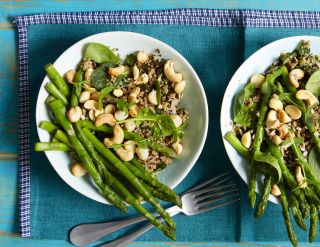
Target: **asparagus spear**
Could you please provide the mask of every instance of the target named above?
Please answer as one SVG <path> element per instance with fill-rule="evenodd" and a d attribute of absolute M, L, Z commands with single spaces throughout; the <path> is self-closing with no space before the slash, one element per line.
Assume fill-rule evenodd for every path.
<path fill-rule="evenodd" d="M 54 137 L 61 142 L 71 147 L 72 147 L 72 146 L 67 135 L 63 131 L 58 129 L 55 134 Z"/>
<path fill-rule="evenodd" d="M 130 163 L 127 162 L 125 163 L 131 172 L 136 176 L 146 183 L 151 185 L 156 188 L 157 191 L 169 196 L 173 199 L 174 199 L 174 203 L 181 208 L 182 208 L 182 202 L 179 196 L 170 188 L 164 184 L 160 183 L 157 179 L 153 177 L 148 173 L 143 173 L 142 171 L 135 167 L 130 164 Z"/>
<path fill-rule="evenodd" d="M 318 220 L 317 209 L 315 205 L 311 204 L 310 211 L 310 221 L 309 238 L 309 242 L 311 243 L 316 239 L 317 231 L 317 226 Z"/>
<path fill-rule="evenodd" d="M 159 220 L 153 216 L 150 212 L 143 207 L 140 203 L 128 190 L 116 177 L 114 180 L 114 187 L 121 193 L 123 200 L 124 200 L 133 207 L 144 216 L 154 225 L 159 229 L 167 236 L 173 240 L 175 240 L 176 239 L 175 234 L 171 231 L 173 230 L 169 228 L 165 225 L 161 224 Z M 106 167 L 108 167 L 113 166 L 108 161 L 104 159 L 103 161 Z"/>
<path fill-rule="evenodd" d="M 63 143 L 57 142 L 36 142 L 34 148 L 34 150 L 38 152 L 39 151 L 69 151 L 71 150 L 69 146 Z"/>
<path fill-rule="evenodd" d="M 301 209 L 302 214 L 304 218 L 308 217 L 310 209 L 310 208 L 307 202 L 304 194 L 301 189 L 297 189 L 298 185 L 294 177 L 290 172 L 286 165 L 282 155 L 279 147 L 272 142 L 269 142 L 269 150 L 274 157 L 278 159 L 278 164 L 279 164 L 282 171 L 282 174 L 285 181 L 294 195 L 296 196 L 299 202 L 299 205 Z"/>
<path fill-rule="evenodd" d="M 255 218 L 261 217 L 264 213 L 266 208 L 269 196 L 271 191 L 272 183 L 272 177 L 270 176 L 266 176 L 264 180 L 264 186 L 262 194 L 262 196 L 258 205 L 256 208 L 254 216 L 255 216 Z"/>
<path fill-rule="evenodd" d="M 49 63 L 50 64 L 45 65 L 45 71 L 46 71 L 48 76 L 51 80 L 62 93 L 65 97 L 68 97 L 70 92 L 69 88 L 67 84 L 58 72 L 54 67 L 53 65 Z"/>
<path fill-rule="evenodd" d="M 52 95 L 50 95 L 46 98 L 45 103 L 48 104 L 54 101 L 55 100 L 57 99 Z"/>
<path fill-rule="evenodd" d="M 243 146 L 241 142 L 232 131 L 230 131 L 226 133 L 224 137 L 236 150 L 238 153 L 247 159 L 249 159 L 251 158 L 251 154 L 250 150 Z"/>
<path fill-rule="evenodd" d="M 64 105 L 68 105 L 68 101 L 66 97 L 64 95 L 54 84 L 50 82 L 45 85 L 46 90 L 57 99 L 61 100 L 61 101 Z"/>
<path fill-rule="evenodd" d="M 306 225 L 304 221 L 303 217 L 299 208 L 299 204 L 297 199 L 294 193 L 291 193 L 291 210 L 296 222 L 298 226 L 302 228 L 302 229 L 306 231 L 307 230 Z"/>
<path fill-rule="evenodd" d="M 138 134 L 134 133 L 124 130 L 124 138 L 127 140 L 133 140 L 136 142 L 142 142 L 146 143 L 147 146 L 156 151 L 170 157 L 175 159 L 179 158 L 174 150 L 168 147 L 146 139 L 142 137 Z M 113 129 L 109 126 L 105 124 L 101 125 L 102 126 L 96 127 L 91 121 L 87 120 L 79 120 L 81 127 L 86 128 L 90 130 L 100 131 L 108 134 L 112 134 L 113 133 Z"/>
<path fill-rule="evenodd" d="M 280 189 L 281 193 L 280 199 L 282 206 L 282 212 L 287 229 L 288 235 L 290 240 L 293 245 L 293 246 L 297 246 L 297 239 L 296 235 L 294 231 L 292 222 L 290 218 L 289 208 L 285 190 L 283 184 L 284 183 L 279 183 L 278 185 Z"/>
<path fill-rule="evenodd" d="M 145 189 L 136 176 L 123 164 L 121 160 L 120 160 L 93 135 L 89 130 L 84 128 L 83 131 L 84 133 L 93 144 L 96 150 L 114 166 L 121 174 L 124 177 L 129 181 L 146 200 L 150 202 L 150 203 L 155 209 L 164 219 L 168 225 L 169 226 L 173 229 L 175 229 L 175 224 L 170 216 L 162 207 L 157 200 L 153 197 L 149 191 Z"/>
<path fill-rule="evenodd" d="M 52 134 L 52 133 L 58 129 L 58 127 L 54 124 L 48 121 L 44 121 L 46 120 L 42 121 L 41 121 L 39 125 L 39 127 L 47 131 Z"/>
<path fill-rule="evenodd" d="M 77 137 L 74 129 L 72 125 L 65 116 L 65 107 L 59 99 L 49 104 L 50 106 L 56 117 L 56 118 L 65 130 L 69 137 L 71 143 L 74 149 L 77 153 L 83 164 L 89 173 L 93 180 L 100 189 L 105 197 L 111 203 L 115 203 L 112 191 L 109 186 L 104 183 L 100 174 L 94 165 L 88 153 L 82 144 Z M 115 204 L 118 208 L 124 211 L 126 210 L 126 207 L 122 207 L 121 204 Z"/>

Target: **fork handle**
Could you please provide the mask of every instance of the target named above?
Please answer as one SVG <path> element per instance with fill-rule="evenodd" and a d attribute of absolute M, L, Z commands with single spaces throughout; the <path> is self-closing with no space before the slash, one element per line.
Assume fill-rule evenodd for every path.
<path fill-rule="evenodd" d="M 72 229 L 69 235 L 70 242 L 75 245 L 80 246 L 84 246 L 89 244 L 101 238 L 102 237 L 112 233 L 118 230 L 133 224 L 141 222 L 147 219 L 143 216 L 138 216 L 140 217 L 133 218 L 114 221 L 101 223 L 82 224 L 77 226 Z M 176 206 L 174 206 L 165 210 L 169 213 L 174 212 L 181 210 Z M 154 212 L 153 216 L 157 217 L 160 215 Z"/>
<path fill-rule="evenodd" d="M 146 220 L 145 216 L 141 216 L 139 217 L 115 221 L 100 223 L 82 224 L 77 226 L 72 229 L 69 235 L 70 240 L 72 244 L 79 246 L 84 246 L 89 244 L 95 241 L 104 236 L 112 233 L 120 229 L 130 225 L 133 224 Z"/>
<path fill-rule="evenodd" d="M 99 247 L 123 247 L 127 245 L 129 243 L 133 241 L 137 238 L 145 233 L 154 227 L 154 225 L 150 223 L 148 223 L 143 227 L 129 234 L 119 238 L 115 240 L 103 245 L 99 245 Z M 172 216 L 173 216 L 179 213 L 180 213 L 180 211 L 176 211 L 169 214 Z M 162 218 L 158 221 L 162 222 L 164 221 Z"/>

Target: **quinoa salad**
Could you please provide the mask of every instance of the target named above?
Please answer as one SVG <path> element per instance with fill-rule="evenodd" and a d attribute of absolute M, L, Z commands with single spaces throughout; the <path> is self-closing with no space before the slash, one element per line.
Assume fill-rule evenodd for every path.
<path fill-rule="evenodd" d="M 297 240 L 290 217 L 290 211 L 297 225 L 306 231 L 305 221 L 310 215 L 309 241 L 314 241 L 317 231 L 317 220 L 320 208 L 320 119 L 320 108 L 319 104 L 320 88 L 320 57 L 311 53 L 310 48 L 310 42 L 302 40 L 295 50 L 289 52 L 283 51 L 278 58 L 264 72 L 252 75 L 245 87 L 236 94 L 233 101 L 232 113 L 233 113 L 232 131 L 228 132 L 225 137 L 238 152 L 248 160 L 249 168 L 248 196 L 250 206 L 255 207 L 255 218 L 261 217 L 264 213 L 270 193 L 278 198 L 281 204 L 289 238 L 294 246 L 298 245 Z M 263 178 L 263 188 L 260 200 L 256 206 L 256 180 L 261 174 Z"/>

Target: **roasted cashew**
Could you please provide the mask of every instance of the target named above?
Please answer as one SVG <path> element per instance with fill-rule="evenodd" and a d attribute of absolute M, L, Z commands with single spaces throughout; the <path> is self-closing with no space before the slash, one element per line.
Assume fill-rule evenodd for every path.
<path fill-rule="evenodd" d="M 314 105 L 319 103 L 318 99 L 317 98 L 314 94 L 307 90 L 299 90 L 298 92 L 297 90 L 296 97 L 298 99 L 307 101 L 306 102 L 308 107 L 310 107 L 314 106 Z"/>
<path fill-rule="evenodd" d="M 126 70 L 125 66 L 121 65 L 120 65 L 117 67 L 111 68 L 111 66 L 108 70 L 109 75 L 112 76 L 118 76 L 125 72 L 125 68 Z"/>
<path fill-rule="evenodd" d="M 172 82 L 175 83 L 182 81 L 182 74 L 180 73 L 176 73 L 174 69 L 174 62 L 171 60 L 169 60 L 165 63 L 164 68 L 164 73 L 167 79 Z"/>
<path fill-rule="evenodd" d="M 108 113 L 104 113 L 100 115 L 96 118 L 95 123 L 96 127 L 98 127 L 102 125 L 103 124 L 107 124 L 111 126 L 114 126 L 116 124 L 116 120 L 114 116 L 112 114 Z"/>
<path fill-rule="evenodd" d="M 299 80 L 303 78 L 305 73 L 304 72 L 303 70 L 299 69 L 293 69 L 289 74 L 289 81 L 293 87 L 298 88 L 299 86 Z"/>

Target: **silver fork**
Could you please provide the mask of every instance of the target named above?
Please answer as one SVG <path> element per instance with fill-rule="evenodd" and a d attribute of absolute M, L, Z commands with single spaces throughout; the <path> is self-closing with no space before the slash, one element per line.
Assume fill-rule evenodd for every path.
<path fill-rule="evenodd" d="M 218 176 L 212 178 L 190 189 L 183 193 L 181 198 L 183 206 L 181 210 L 177 205 L 165 210 L 172 216 L 173 216 L 181 212 L 188 216 L 199 214 L 239 201 L 237 190 L 234 184 L 229 182 L 230 178 L 226 176 L 227 172 Z M 89 244 L 106 235 L 133 224 L 147 220 L 142 216 L 140 217 L 103 223 L 85 224 L 79 225 L 72 229 L 69 236 L 72 243 L 79 246 L 83 246 Z M 145 226 L 125 236 L 119 238 L 100 247 L 111 247 L 116 246 L 118 247 L 123 246 L 132 241 L 152 228 L 154 226 L 150 223 Z M 156 212 L 154 216 L 159 216 Z"/>

